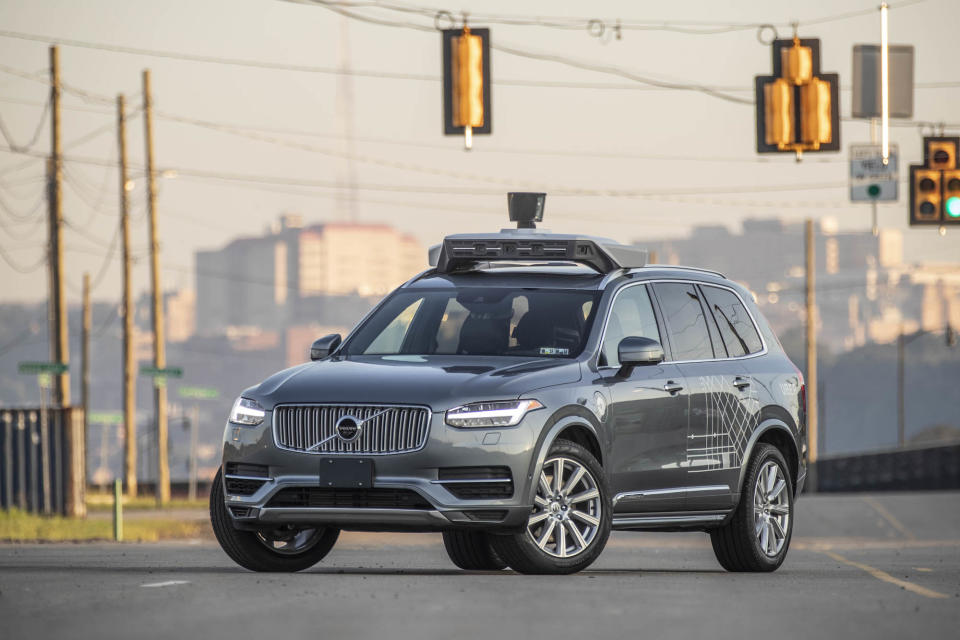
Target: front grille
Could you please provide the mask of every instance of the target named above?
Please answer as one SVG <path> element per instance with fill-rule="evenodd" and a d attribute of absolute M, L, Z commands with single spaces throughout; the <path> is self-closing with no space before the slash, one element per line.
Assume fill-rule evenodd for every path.
<path fill-rule="evenodd" d="M 428 408 L 395 405 L 281 405 L 276 407 L 273 413 L 274 432 L 277 445 L 290 450 L 320 454 L 361 454 L 370 455 L 400 453 L 418 450 L 424 446 L 429 430 L 430 412 Z M 351 416 L 359 421 L 363 421 L 359 436 L 355 440 L 345 441 L 335 434 L 336 423 L 342 416 Z M 316 445 L 329 438 L 324 444 Z"/>
<path fill-rule="evenodd" d="M 513 496 L 513 488 L 512 475 L 508 467 L 497 466 L 495 467 L 459 467 L 439 468 L 438 473 L 438 483 L 459 499 L 507 499 Z"/>
<path fill-rule="evenodd" d="M 286 507 L 351 508 L 432 509 L 431 505 L 418 493 L 412 490 L 380 488 L 368 489 L 334 489 L 315 487 L 296 487 L 282 489 L 273 496 L 267 506 L 281 508 Z"/>

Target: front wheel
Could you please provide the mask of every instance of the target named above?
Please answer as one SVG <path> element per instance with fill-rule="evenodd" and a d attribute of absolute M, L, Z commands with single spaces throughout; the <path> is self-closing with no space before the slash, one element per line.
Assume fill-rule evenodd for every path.
<path fill-rule="evenodd" d="M 339 530 L 323 527 L 302 527 L 286 525 L 254 531 L 239 530 L 234 528 L 225 504 L 222 486 L 222 471 L 218 471 L 211 488 L 210 497 L 210 512 L 212 528 L 220 545 L 230 558 L 246 569 L 261 572 L 294 572 L 307 569 L 323 559 L 330 551 L 338 538 Z"/>
<path fill-rule="evenodd" d="M 611 511 L 606 482 L 599 462 L 582 446 L 566 440 L 558 440 L 550 448 L 539 477 L 533 508 L 524 531 L 508 535 L 494 535 L 490 537 L 494 550 L 513 569 L 524 574 L 568 574 L 582 570 L 594 562 L 604 548 L 611 529 Z"/>
<path fill-rule="evenodd" d="M 443 536 L 444 546 L 451 561 L 459 568 L 471 571 L 498 571 L 504 569 L 506 565 L 492 548 L 489 534 L 484 532 L 462 531 L 444 531 Z"/>
<path fill-rule="evenodd" d="M 779 450 L 769 444 L 760 444 L 756 448 L 747 468 L 741 500 L 731 520 L 725 525 L 710 532 L 712 545 L 718 560 L 726 570 L 736 572 L 770 572 L 776 570 L 783 562 L 787 553 L 792 533 L 793 519 L 793 488 L 784 458 Z"/>

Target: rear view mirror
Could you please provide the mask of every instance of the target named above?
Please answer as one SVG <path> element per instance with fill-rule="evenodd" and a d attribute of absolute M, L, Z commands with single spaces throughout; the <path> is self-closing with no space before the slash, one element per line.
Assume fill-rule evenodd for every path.
<path fill-rule="evenodd" d="M 660 343 L 650 338 L 634 336 L 622 338 L 618 346 L 618 358 L 623 372 L 628 373 L 633 367 L 660 364 L 664 359 L 664 352 Z"/>
<path fill-rule="evenodd" d="M 341 338 L 340 334 L 329 334 L 313 342 L 310 351 L 310 359 L 314 361 L 325 358 L 338 348 L 341 342 Z"/>

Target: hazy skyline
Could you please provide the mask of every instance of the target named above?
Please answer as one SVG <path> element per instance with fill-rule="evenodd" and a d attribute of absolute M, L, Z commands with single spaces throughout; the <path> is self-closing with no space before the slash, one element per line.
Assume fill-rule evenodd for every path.
<path fill-rule="evenodd" d="M 808 155 L 799 165 L 791 157 L 757 158 L 754 139 L 754 108 L 691 91 L 654 89 L 624 78 L 494 51 L 493 136 L 476 136 L 473 152 L 463 152 L 461 138 L 441 136 L 440 34 L 348 20 L 322 6 L 263 0 L 147 3 L 102 0 L 93 2 L 0 2 L 1 31 L 168 52 L 334 69 L 347 63 L 340 48 L 346 43 L 352 71 L 411 74 L 408 79 L 327 73 L 205 63 L 61 45 L 62 82 L 89 95 L 64 94 L 63 131 L 65 145 L 101 128 L 100 134 L 64 153 L 109 164 L 116 158 L 113 98 L 122 91 L 130 105 L 140 104 L 140 70 L 151 68 L 156 108 L 157 167 L 180 172 L 160 180 L 159 221 L 165 288 L 193 287 L 193 251 L 221 246 L 235 236 L 258 234 L 284 210 L 302 213 L 307 224 L 344 219 L 335 189 L 307 183 L 335 183 L 350 172 L 343 154 L 354 154 L 352 169 L 358 184 L 357 220 L 392 224 L 429 245 L 448 233 L 506 227 L 506 190 L 632 190 L 632 197 L 548 195 L 545 226 L 558 231 L 585 231 L 626 241 L 675 235 L 704 222 L 736 227 L 745 217 L 834 217 L 842 229 L 869 229 L 869 206 L 848 203 L 846 157 L 850 144 L 870 142 L 867 122 L 843 122 L 841 153 Z M 750 100 L 754 75 L 770 73 L 770 47 L 758 44 L 754 28 L 713 35 L 631 30 L 604 43 L 581 30 L 490 24 L 494 42 L 591 63 L 614 66 L 656 79 L 721 86 L 726 93 Z M 596 16 L 604 19 L 786 24 L 799 19 L 801 36 L 822 38 L 822 70 L 839 73 L 843 87 L 851 82 L 852 45 L 879 41 L 878 13 L 804 26 L 804 21 L 875 7 L 874 0 L 838 2 L 530 3 L 502 2 L 444 4 L 456 16 L 463 10 L 504 15 Z M 929 0 L 890 11 L 890 42 L 916 46 L 915 120 L 960 122 L 955 25 L 960 23 L 960 1 Z M 77 302 L 82 271 L 98 274 L 117 226 L 117 169 L 67 161 L 64 208 L 68 301 Z M 8 36 L 0 38 L 0 115 L 16 142 L 25 143 L 39 122 L 47 95 L 47 44 Z M 42 197 L 43 160 L 0 151 L 0 196 L 15 215 L 26 216 Z M 0 249 L 22 266 L 41 261 L 47 232 L 42 201 L 35 218 L 19 221 L 3 210 Z M 134 169 L 132 237 L 135 256 L 146 254 L 141 117 L 128 123 L 128 150 Z M 934 229 L 906 230 L 907 258 L 957 259 L 960 254 L 960 228 L 941 238 Z M 21 274 L 0 260 L 0 301 L 37 301 L 46 297 L 46 269 Z M 901 149 L 901 180 L 908 164 L 921 161 L 921 134 L 916 127 L 897 126 L 890 137 Z M 117 301 L 121 289 L 118 248 L 94 294 L 94 300 Z M 900 202 L 879 206 L 881 227 L 907 229 L 906 187 L 902 184 Z M 352 91 L 354 144 L 344 144 L 337 88 Z M 432 19 L 357 6 L 356 13 L 431 26 Z M 605 84 L 606 88 L 519 85 L 516 80 Z M 259 184 L 198 173 L 257 175 L 272 181 Z M 138 291 L 147 286 L 147 260 L 134 264 Z M 45 124 L 34 150 L 49 151 L 49 129 Z M 841 113 L 850 113 L 850 91 L 841 91 Z M 763 191 L 769 185 L 798 185 L 795 191 Z"/>

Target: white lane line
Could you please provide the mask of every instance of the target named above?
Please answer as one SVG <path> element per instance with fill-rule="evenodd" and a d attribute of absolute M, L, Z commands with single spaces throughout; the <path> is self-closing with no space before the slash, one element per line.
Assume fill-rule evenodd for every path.
<path fill-rule="evenodd" d="M 191 582 L 184 580 L 171 580 L 161 582 L 140 584 L 140 586 L 144 588 L 153 588 L 173 586 L 188 584 Z"/>
<path fill-rule="evenodd" d="M 906 590 L 928 598 L 939 599 L 945 599 L 950 597 L 948 595 L 893 577 L 888 573 L 869 565 L 853 561 L 833 552 L 824 550 L 820 552 L 830 557 L 836 561 L 861 570 L 867 573 L 878 580 L 899 586 Z"/>

